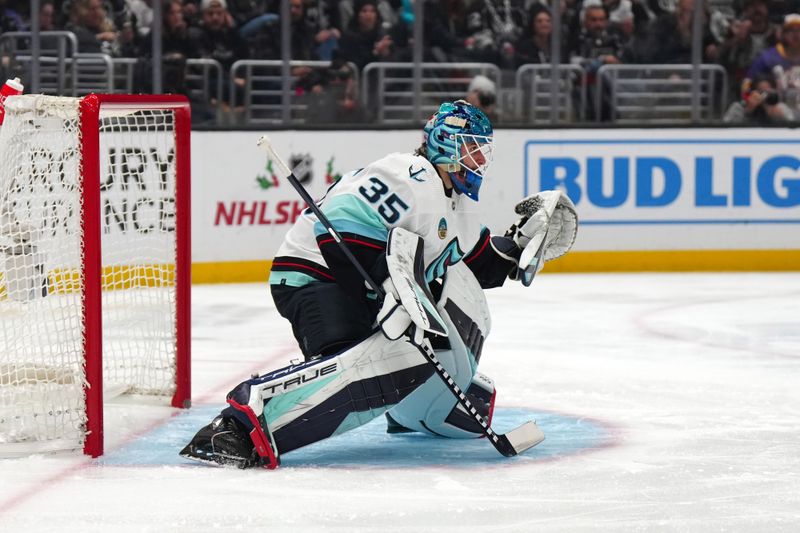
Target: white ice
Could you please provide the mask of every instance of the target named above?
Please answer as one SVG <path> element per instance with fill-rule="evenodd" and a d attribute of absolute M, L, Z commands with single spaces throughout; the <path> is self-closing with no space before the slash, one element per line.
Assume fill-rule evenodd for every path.
<path fill-rule="evenodd" d="M 122 399 L 107 406 L 106 457 L 97 463 L 75 454 L 0 460 L 0 532 L 310 531 L 800 531 L 800 273 L 772 274 L 717 274 L 540 275 L 529 290 L 515 285 L 488 292 L 494 326 L 484 348 L 481 369 L 498 384 L 497 426 L 503 431 L 533 415 L 548 436 L 543 444 L 512 460 L 499 456 L 485 440 L 460 441 L 384 435 L 382 419 L 335 439 L 288 454 L 278 471 L 218 469 L 184 461 L 176 455 L 179 446 L 222 406 L 226 391 L 251 374 L 283 366 L 296 353 L 288 324 L 277 315 L 264 284 L 199 286 L 193 288 L 193 409 L 186 413 L 160 406 L 141 406 Z"/>

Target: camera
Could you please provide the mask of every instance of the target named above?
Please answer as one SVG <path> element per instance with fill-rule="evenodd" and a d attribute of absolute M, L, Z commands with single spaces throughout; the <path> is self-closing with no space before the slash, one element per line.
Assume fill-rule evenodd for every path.
<path fill-rule="evenodd" d="M 763 103 L 766 105 L 773 106 L 779 104 L 779 95 L 774 91 L 760 91 L 763 98 Z"/>

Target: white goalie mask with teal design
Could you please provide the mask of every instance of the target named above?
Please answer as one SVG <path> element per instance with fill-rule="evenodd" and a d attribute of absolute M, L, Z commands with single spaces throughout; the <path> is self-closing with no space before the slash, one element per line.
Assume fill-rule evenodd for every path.
<path fill-rule="evenodd" d="M 493 155 L 493 131 L 490 121 L 482 111 L 463 100 L 442 104 L 437 112 L 429 120 L 424 129 L 424 137 L 426 145 L 426 156 L 434 164 L 444 168 L 448 173 L 456 191 L 464 194 L 474 200 L 478 201 L 478 193 Z"/>

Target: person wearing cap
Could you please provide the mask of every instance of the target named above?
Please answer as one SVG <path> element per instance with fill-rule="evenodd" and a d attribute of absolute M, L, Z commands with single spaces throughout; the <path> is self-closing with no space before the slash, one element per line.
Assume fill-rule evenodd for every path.
<path fill-rule="evenodd" d="M 233 20 L 227 8 L 227 0 L 202 0 L 200 4 L 201 16 L 201 25 L 197 28 L 193 28 L 192 35 L 195 53 L 199 53 L 199 57 L 215 59 L 227 70 L 237 59 L 247 59 L 247 49 L 237 30 L 234 26 Z"/>
<path fill-rule="evenodd" d="M 470 82 L 465 100 L 482 111 L 492 121 L 496 121 L 496 112 L 495 107 L 497 95 L 496 94 L 496 83 L 484 75 L 476 75 Z"/>
<path fill-rule="evenodd" d="M 796 68 L 800 68 L 800 14 L 788 14 L 784 19 L 780 35 L 780 42 L 773 47 L 767 49 L 757 56 L 748 70 L 746 79 L 743 84 L 743 91 L 747 89 L 753 79 L 760 75 L 767 74 L 782 74 Z"/>

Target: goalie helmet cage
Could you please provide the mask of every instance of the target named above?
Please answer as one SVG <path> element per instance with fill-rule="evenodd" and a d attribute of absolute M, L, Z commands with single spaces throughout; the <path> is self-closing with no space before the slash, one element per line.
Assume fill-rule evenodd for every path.
<path fill-rule="evenodd" d="M 171 406 L 190 407 L 190 109 L 186 97 L 167 95 L 90 95 L 79 99 L 36 95 L 17 96 L 7 99 L 5 123 L 0 129 L 0 385 L 0 457 L 83 447 L 84 453 L 95 457 L 103 454 L 103 399 L 105 391 L 171 396 Z"/>

